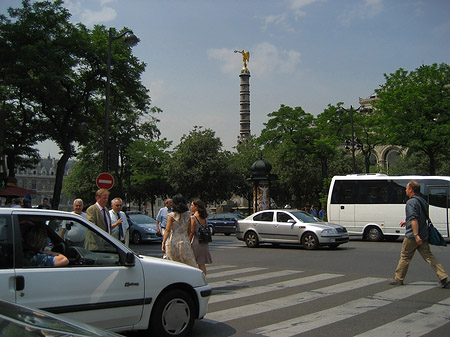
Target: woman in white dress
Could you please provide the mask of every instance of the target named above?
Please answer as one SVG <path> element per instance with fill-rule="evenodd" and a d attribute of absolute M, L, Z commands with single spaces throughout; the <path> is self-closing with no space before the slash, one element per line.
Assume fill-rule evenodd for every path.
<path fill-rule="evenodd" d="M 172 211 L 168 216 L 167 223 L 162 242 L 162 250 L 165 254 L 165 258 L 171 260 L 181 262 L 192 266 L 197 267 L 194 255 L 189 238 L 190 222 L 190 214 L 186 199 L 180 194 L 176 194 L 173 199 L 173 204 Z"/>

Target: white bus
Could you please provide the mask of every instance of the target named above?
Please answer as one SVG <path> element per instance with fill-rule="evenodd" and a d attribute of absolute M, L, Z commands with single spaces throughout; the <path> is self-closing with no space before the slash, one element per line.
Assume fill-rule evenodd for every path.
<path fill-rule="evenodd" d="M 450 176 L 389 176 L 382 174 L 355 175 L 335 176 L 332 180 L 329 191 L 327 205 L 328 221 L 345 226 L 350 235 L 360 235 L 369 241 L 394 240 L 405 234 L 405 229 L 398 225 L 405 217 L 405 205 L 407 198 L 405 191 L 406 184 L 413 179 L 421 184 L 421 192 L 429 203 L 429 215 L 434 225 L 444 237 L 449 237 Z"/>

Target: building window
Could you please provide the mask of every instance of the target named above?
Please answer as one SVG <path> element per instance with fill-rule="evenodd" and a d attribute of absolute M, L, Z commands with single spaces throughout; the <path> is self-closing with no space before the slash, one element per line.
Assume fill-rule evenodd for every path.
<path fill-rule="evenodd" d="M 375 153 L 372 152 L 369 158 L 370 167 L 371 166 L 377 166 L 378 160 L 378 159 Z"/>
<path fill-rule="evenodd" d="M 396 162 L 397 162 L 398 158 L 400 155 L 399 151 L 395 149 L 390 149 L 386 156 L 386 162 L 388 166 L 388 167 L 395 166 Z"/>

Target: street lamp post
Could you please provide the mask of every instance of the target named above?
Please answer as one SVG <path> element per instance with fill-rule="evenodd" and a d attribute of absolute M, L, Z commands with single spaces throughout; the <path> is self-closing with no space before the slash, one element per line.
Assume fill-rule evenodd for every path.
<path fill-rule="evenodd" d="M 109 134 L 110 124 L 109 120 L 110 112 L 110 95 L 111 73 L 111 63 L 112 53 L 111 48 L 113 40 L 114 41 L 125 37 L 125 43 L 130 46 L 134 46 L 139 42 L 139 38 L 136 37 L 130 29 L 117 36 L 113 36 L 112 28 L 109 28 L 108 42 L 107 65 L 107 76 L 105 104 L 105 114 L 104 137 L 103 160 L 103 171 L 108 173 L 109 167 L 109 146 L 110 148 L 109 139 Z"/>
<path fill-rule="evenodd" d="M 364 113 L 365 109 L 363 106 L 361 106 L 355 110 L 351 104 L 350 109 L 346 109 L 341 107 L 338 108 L 337 112 L 341 114 L 344 112 L 348 112 L 350 114 L 351 124 L 351 140 L 346 140 L 346 144 L 345 148 L 348 149 L 346 150 L 351 149 L 352 157 L 352 167 L 353 173 L 356 173 L 356 163 L 355 154 L 356 148 L 360 149 L 362 145 L 360 140 L 358 139 L 360 138 L 355 138 L 354 127 L 354 113 L 359 111 Z"/>

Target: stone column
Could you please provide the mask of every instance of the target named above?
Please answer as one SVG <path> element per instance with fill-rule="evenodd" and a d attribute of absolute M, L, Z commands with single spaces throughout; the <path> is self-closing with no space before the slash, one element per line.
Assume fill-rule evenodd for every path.
<path fill-rule="evenodd" d="M 239 76 L 241 80 L 240 85 L 240 133 L 238 137 L 238 144 L 248 141 L 250 134 L 250 85 L 249 80 L 250 76 L 250 72 L 247 68 L 243 68 Z"/>

